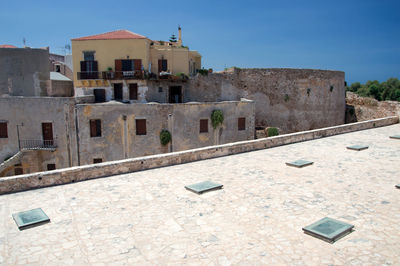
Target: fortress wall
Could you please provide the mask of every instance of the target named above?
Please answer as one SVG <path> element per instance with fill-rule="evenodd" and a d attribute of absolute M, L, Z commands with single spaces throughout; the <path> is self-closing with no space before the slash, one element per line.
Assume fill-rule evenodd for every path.
<path fill-rule="evenodd" d="M 198 75 L 189 81 L 184 93 L 185 101 L 213 101 L 238 100 L 243 97 L 255 101 L 255 125 L 266 127 L 279 127 L 283 133 L 288 133 L 344 124 L 345 120 L 345 91 L 344 82 L 345 76 L 344 72 L 336 71 L 305 69 L 242 69 L 234 68 L 222 73 L 216 73 L 205 76 Z"/>

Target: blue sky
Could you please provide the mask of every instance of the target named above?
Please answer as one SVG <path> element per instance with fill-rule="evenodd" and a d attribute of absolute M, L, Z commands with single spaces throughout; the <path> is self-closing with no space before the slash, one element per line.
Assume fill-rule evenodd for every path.
<path fill-rule="evenodd" d="M 62 47 L 72 38 L 101 33 L 118 29 L 127 29 L 156 40 L 167 40 L 172 33 L 177 34 L 177 25 L 181 24 L 183 31 L 183 42 L 192 49 L 197 50 L 202 54 L 204 67 L 219 70 L 233 66 L 255 68 L 285 67 L 294 68 L 309 68 L 339 70 L 345 71 L 347 82 L 374 80 L 384 81 L 390 77 L 400 77 L 400 0 L 350 0 L 344 1 L 308 0 L 210 1 L 131 1 L 102 0 L 94 1 L 55 1 L 27 0 L 25 1 L 9 1 L 0 8 L 0 44 L 12 44 L 20 47 L 24 37 L 28 46 L 35 47 L 50 46 L 52 52 L 63 53 Z"/>

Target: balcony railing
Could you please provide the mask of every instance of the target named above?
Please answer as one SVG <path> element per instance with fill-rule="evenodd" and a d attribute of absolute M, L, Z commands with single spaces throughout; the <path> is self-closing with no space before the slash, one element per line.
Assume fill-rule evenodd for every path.
<path fill-rule="evenodd" d="M 49 150 L 53 150 L 57 148 L 56 141 L 54 140 L 35 140 L 29 139 L 27 140 L 20 140 L 20 148 L 21 150 L 24 149 L 30 150 L 35 149 L 39 150 L 42 149 Z"/>
<path fill-rule="evenodd" d="M 77 72 L 77 76 L 78 80 L 95 79 L 99 79 L 99 75 L 100 76 L 102 72 Z"/>
<path fill-rule="evenodd" d="M 132 71 L 110 71 L 102 72 L 102 78 L 107 80 L 122 79 L 144 79 L 144 75 L 143 71 L 139 70 L 136 70 Z"/>

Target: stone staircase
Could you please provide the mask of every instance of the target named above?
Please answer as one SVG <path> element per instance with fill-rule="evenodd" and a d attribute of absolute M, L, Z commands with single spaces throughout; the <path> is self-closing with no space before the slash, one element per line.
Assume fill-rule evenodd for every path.
<path fill-rule="evenodd" d="M 10 166 L 17 164 L 22 156 L 24 152 L 22 149 L 21 151 L 19 151 L 14 155 L 10 158 L 6 160 L 2 163 L 0 165 L 0 173 Z"/>

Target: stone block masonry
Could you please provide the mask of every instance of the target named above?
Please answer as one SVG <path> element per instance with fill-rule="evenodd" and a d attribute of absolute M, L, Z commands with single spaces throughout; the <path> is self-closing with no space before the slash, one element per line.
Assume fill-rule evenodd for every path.
<path fill-rule="evenodd" d="M 263 127 L 279 127 L 283 133 L 288 133 L 344 124 L 345 120 L 345 90 L 344 86 L 345 72 L 338 71 L 303 69 L 241 69 L 235 68 L 230 71 L 203 76 L 199 75 L 189 81 L 184 96 L 186 101 L 211 101 L 238 100 L 242 97 L 255 101 L 255 125 Z"/>
<path fill-rule="evenodd" d="M 399 118 L 398 116 L 384 118 L 320 129 L 307 131 L 261 139 L 232 143 L 172 153 L 155 155 L 91 165 L 76 167 L 12 177 L 7 177 L 0 179 L 0 194 L 10 193 L 32 189 L 57 185 L 114 175 L 123 174 L 143 170 L 213 158 L 279 146 L 282 145 L 305 141 L 368 129 L 386 126 L 399 123 Z"/>

